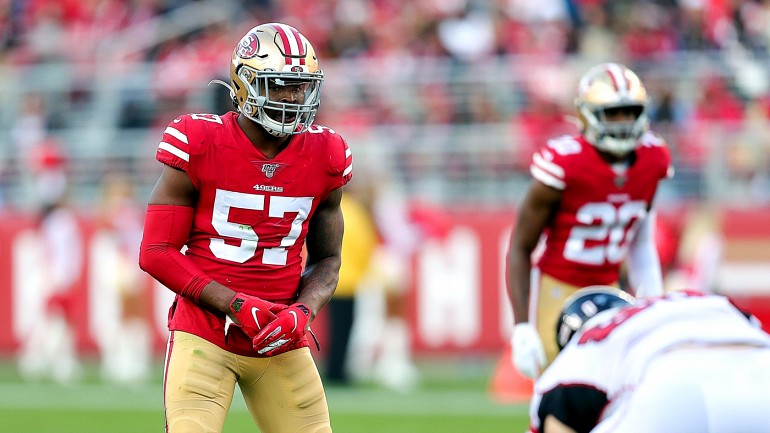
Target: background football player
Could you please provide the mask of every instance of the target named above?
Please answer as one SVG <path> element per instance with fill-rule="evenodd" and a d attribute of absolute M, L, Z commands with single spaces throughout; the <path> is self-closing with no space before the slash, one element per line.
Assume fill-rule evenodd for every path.
<path fill-rule="evenodd" d="M 642 83 L 635 73 L 623 65 L 608 63 L 593 67 L 581 78 L 575 103 L 581 127 L 581 135 L 556 137 L 534 153 L 530 168 L 532 181 L 517 214 L 516 224 L 511 237 L 506 276 L 514 313 L 515 325 L 512 339 L 513 357 L 516 367 L 527 377 L 536 377 L 557 354 L 554 326 L 564 300 L 582 287 L 593 285 L 619 285 L 620 266 L 627 261 L 631 289 L 638 296 L 662 294 L 662 280 L 659 260 L 653 237 L 654 215 L 650 210 L 660 180 L 672 175 L 670 154 L 663 139 L 648 130 L 648 95 Z M 533 253 L 542 237 L 541 253 L 533 264 Z"/>
<path fill-rule="evenodd" d="M 558 329 L 561 352 L 536 382 L 530 409 L 531 433 L 612 432 L 617 433 L 674 431 L 679 432 L 770 432 L 766 414 L 770 408 L 767 390 L 770 383 L 770 336 L 753 323 L 725 297 L 684 291 L 670 293 L 662 297 L 635 300 L 620 290 L 605 286 L 587 288 L 577 293 L 565 303 Z"/>
<path fill-rule="evenodd" d="M 155 158 L 165 165 L 149 199 L 140 258 L 141 267 L 177 294 L 169 313 L 169 338 L 163 387 L 167 432 L 220 432 L 237 383 L 261 432 L 331 432 L 328 408 L 322 382 L 308 346 L 309 323 L 332 296 L 338 280 L 343 227 L 340 204 L 343 186 L 351 179 L 352 155 L 345 141 L 329 127 L 312 125 L 318 108 L 323 75 L 311 43 L 294 28 L 277 22 L 254 27 L 243 37 L 232 53 L 229 88 L 237 113 L 183 115 L 172 121 L 165 130 Z M 308 249 L 304 268 L 301 254 L 304 244 Z"/>

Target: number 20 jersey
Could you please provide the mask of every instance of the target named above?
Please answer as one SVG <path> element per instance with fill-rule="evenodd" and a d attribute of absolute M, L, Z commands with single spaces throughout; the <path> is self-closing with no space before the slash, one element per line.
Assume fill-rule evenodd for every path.
<path fill-rule="evenodd" d="M 564 192 L 554 219 L 545 227 L 546 242 L 536 266 L 544 273 L 562 281 L 578 286 L 615 283 L 619 277 L 619 269 L 627 254 L 629 246 L 650 207 L 660 180 L 672 176 L 671 157 L 665 143 L 658 135 L 648 132 L 641 138 L 632 163 L 623 173 L 616 172 L 611 165 L 603 160 L 597 150 L 581 136 L 563 136 L 551 140 L 534 154 L 530 170 L 534 179 Z"/>
<path fill-rule="evenodd" d="M 210 277 L 234 290 L 269 300 L 287 302 L 295 299 L 303 267 L 302 252 L 310 220 L 319 204 L 327 199 L 331 192 L 345 185 L 352 177 L 352 156 L 346 141 L 331 129 L 316 125 L 310 127 L 307 132 L 292 136 L 286 147 L 272 159 L 265 157 L 252 143 L 237 124 L 237 113 L 231 112 L 221 116 L 210 114 L 187 114 L 172 121 L 165 130 L 155 158 L 162 163 L 185 171 L 199 194 L 194 215 L 194 219 L 185 254 Z M 219 343 L 223 341 L 223 318 L 200 308 L 188 299 L 177 297 L 175 310 L 169 324 L 171 329 L 186 330 Z"/>

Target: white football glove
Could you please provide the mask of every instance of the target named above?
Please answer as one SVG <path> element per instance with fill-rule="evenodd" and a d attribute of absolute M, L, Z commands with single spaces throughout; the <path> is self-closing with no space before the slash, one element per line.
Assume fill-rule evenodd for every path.
<path fill-rule="evenodd" d="M 521 373 L 530 378 L 535 379 L 539 376 L 546 363 L 546 358 L 544 348 L 540 337 L 534 326 L 527 322 L 515 324 L 512 339 L 512 355 L 515 366 Z"/>

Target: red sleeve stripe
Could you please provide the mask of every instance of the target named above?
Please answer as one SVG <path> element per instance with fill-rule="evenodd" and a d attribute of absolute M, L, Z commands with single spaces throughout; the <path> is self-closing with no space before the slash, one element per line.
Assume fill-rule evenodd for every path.
<path fill-rule="evenodd" d="M 343 172 L 343 177 L 347 176 L 348 175 L 352 172 L 352 161 L 345 169 Z"/>
<path fill-rule="evenodd" d="M 160 149 L 168 152 L 184 160 L 185 161 L 189 162 L 189 154 L 182 150 L 169 143 L 165 142 L 161 142 L 158 147 Z"/>

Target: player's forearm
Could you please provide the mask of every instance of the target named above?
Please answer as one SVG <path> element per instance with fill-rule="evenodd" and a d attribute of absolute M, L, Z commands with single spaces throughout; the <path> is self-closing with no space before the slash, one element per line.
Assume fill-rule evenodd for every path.
<path fill-rule="evenodd" d="M 307 266 L 305 271 L 302 276 L 299 293 L 297 301 L 307 305 L 311 312 L 311 321 L 325 304 L 329 302 L 337 286 L 341 261 L 339 256 L 331 256 L 314 263 Z"/>
<path fill-rule="evenodd" d="M 529 320 L 528 313 L 530 293 L 530 276 L 531 262 L 529 255 L 513 250 L 508 262 L 507 279 L 508 288 L 514 315 L 515 323 L 523 323 Z"/>
<path fill-rule="evenodd" d="M 210 307 L 209 308 L 226 314 L 231 312 L 230 305 L 236 293 L 235 291 L 213 280 L 204 287 L 199 297 L 199 304 Z"/>
<path fill-rule="evenodd" d="M 548 415 L 545 420 L 543 428 L 543 433 L 576 433 L 576 431 L 570 427 L 566 425 L 560 421 L 553 415 Z"/>

